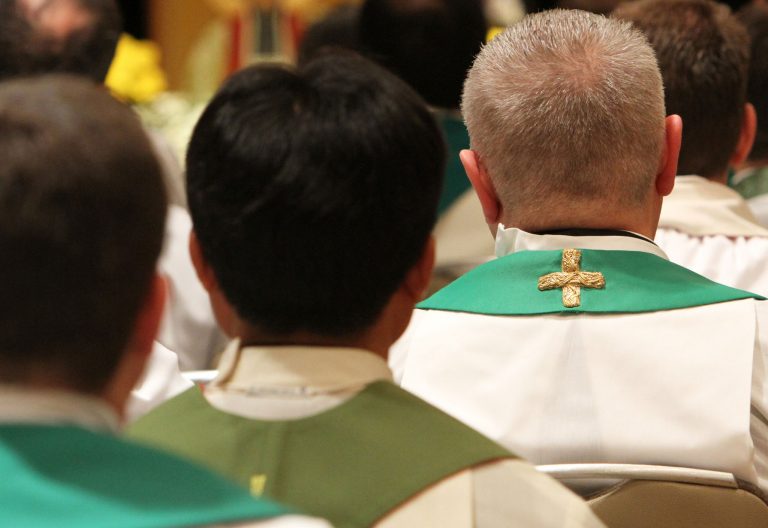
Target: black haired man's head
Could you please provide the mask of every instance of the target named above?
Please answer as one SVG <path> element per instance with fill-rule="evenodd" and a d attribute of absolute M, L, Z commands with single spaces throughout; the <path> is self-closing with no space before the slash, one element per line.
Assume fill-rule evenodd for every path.
<path fill-rule="evenodd" d="M 49 73 L 67 73 L 86 76 L 97 82 L 103 82 L 111 64 L 122 27 L 120 12 L 114 0 L 0 0 L 0 79 Z"/>
<path fill-rule="evenodd" d="M 436 209 L 446 154 L 439 129 L 422 100 L 398 78 L 359 57 L 342 55 L 324 55 L 295 71 L 275 66 L 258 66 L 241 71 L 229 80 L 206 109 L 194 131 L 187 158 L 189 205 L 203 257 L 214 273 L 219 289 L 242 320 L 271 335 L 288 335 L 301 332 L 336 338 L 362 333 L 375 323 L 389 300 L 424 253 L 436 216 Z"/>
<path fill-rule="evenodd" d="M 132 112 L 89 81 L 65 77 L 45 76 L 35 79 L 13 80 L 0 85 L 0 207 L 0 382 L 17 383 L 50 382 L 89 392 L 101 392 L 112 376 L 130 341 L 134 324 L 153 283 L 162 240 L 166 203 L 158 163 L 138 121 Z"/>
<path fill-rule="evenodd" d="M 684 132 L 678 170 L 680 174 L 693 174 L 711 178 L 724 174 L 739 141 L 745 109 L 749 55 L 749 34 L 731 13 L 727 6 L 707 0 L 640 0 L 621 4 L 614 12 L 615 17 L 629 21 L 646 34 L 656 53 L 664 84 L 666 113 L 679 115 L 683 118 Z"/>
<path fill-rule="evenodd" d="M 754 105 L 757 116 L 757 131 L 754 145 L 750 154 L 750 160 L 761 161 L 768 160 L 768 6 L 759 4 L 749 4 L 740 10 L 737 14 L 738 19 L 746 26 L 751 38 L 751 48 L 748 80 L 747 99 Z"/>
<path fill-rule="evenodd" d="M 360 33 L 361 43 L 366 54 L 395 73 L 407 82 L 432 106 L 455 109 L 460 106 L 463 83 L 474 58 L 485 40 L 487 29 L 481 2 L 477 0 L 367 0 L 363 5 L 360 22 Z"/>

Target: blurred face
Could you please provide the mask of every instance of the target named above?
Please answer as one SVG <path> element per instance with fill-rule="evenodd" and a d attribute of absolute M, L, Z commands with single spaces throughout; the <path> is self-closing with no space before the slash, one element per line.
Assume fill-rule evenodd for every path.
<path fill-rule="evenodd" d="M 61 39 L 71 33 L 87 26 L 91 21 L 92 15 L 80 6 L 76 0 L 18 0 L 20 6 L 30 21 L 55 39 Z"/>

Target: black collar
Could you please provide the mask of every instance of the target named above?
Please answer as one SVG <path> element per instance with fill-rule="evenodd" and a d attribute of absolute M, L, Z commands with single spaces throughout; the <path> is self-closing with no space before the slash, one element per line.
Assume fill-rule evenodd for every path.
<path fill-rule="evenodd" d="M 604 229 L 576 228 L 564 228 L 566 229 L 548 230 L 533 233 L 539 235 L 579 236 L 621 236 L 639 239 L 657 245 L 653 241 L 641 235 L 627 231 L 620 230 Z"/>

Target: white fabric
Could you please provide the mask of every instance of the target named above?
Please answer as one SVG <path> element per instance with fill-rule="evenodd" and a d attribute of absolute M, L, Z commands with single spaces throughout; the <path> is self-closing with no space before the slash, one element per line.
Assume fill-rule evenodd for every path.
<path fill-rule="evenodd" d="M 181 375 L 176 354 L 156 342 L 154 346 L 142 376 L 135 386 L 127 403 L 125 413 L 125 423 L 130 423 L 147 413 L 156 406 L 190 388 L 192 383 Z"/>
<path fill-rule="evenodd" d="M 467 266 L 473 266 L 493 258 L 493 239 L 489 232 L 479 200 L 473 190 L 469 189 L 441 216 L 434 230 L 434 234 L 436 242 L 436 269 L 443 268 L 459 268 Z"/>
<path fill-rule="evenodd" d="M 178 206 L 186 208 L 186 196 L 183 170 L 170 144 L 160 131 L 153 129 L 145 128 L 156 156 L 160 164 L 169 203 Z"/>
<path fill-rule="evenodd" d="M 755 416 L 750 417 L 750 404 L 766 415 L 765 368 L 753 370 L 753 361 L 764 365 L 767 348 L 768 316 L 762 303 L 746 300 L 686 309 L 638 314 L 602 315 L 489 316 L 474 314 L 417 310 L 407 332 L 390 353 L 396 378 L 406 388 L 537 464 L 591 462 L 641 463 L 676 465 L 732 472 L 745 481 L 766 483 L 765 451 L 754 455 L 750 426 L 759 449 L 766 445 L 765 429 L 758 429 Z M 516 251 L 573 248 L 643 251 L 664 256 L 651 242 L 623 236 L 539 236 L 500 226 L 497 244 L 500 255 Z"/>
<path fill-rule="evenodd" d="M 220 330 L 213 314 L 208 296 L 197 276 L 191 261 L 188 249 L 189 236 L 192 225 L 189 214 L 181 207 L 171 206 L 167 215 L 164 247 L 159 263 L 160 270 L 166 276 L 168 285 L 168 297 L 164 319 L 157 339 L 162 345 L 178 354 L 181 370 L 195 370 L 209 368 L 213 361 L 214 355 L 224 347 L 226 339 Z"/>
<path fill-rule="evenodd" d="M 664 200 L 659 227 L 655 239 L 658 245 L 665 250 L 671 261 L 689 268 L 711 279 L 733 287 L 768 295 L 768 230 L 757 224 L 746 203 L 736 192 L 723 185 L 694 176 L 678 176 L 673 193 Z"/>
<path fill-rule="evenodd" d="M 19 423 L 30 424 L 37 423 L 54 425 L 67 424 L 76 424 L 91 430 L 114 433 L 119 429 L 118 417 L 114 409 L 101 399 L 69 391 L 33 389 L 17 385 L 0 385 L 0 423 Z"/>
<path fill-rule="evenodd" d="M 205 391 L 205 396 L 213 406 L 225 412 L 256 419 L 293 419 L 317 414 L 330 409 L 352 397 L 370 383 L 381 380 L 391 380 L 391 374 L 384 360 L 373 354 L 362 350 L 315 347 L 241 347 L 235 341 L 225 352 L 221 360 L 219 376 Z M 419 494 L 376 524 L 377 528 L 420 528 L 431 526 L 445 528 L 526 526 L 531 527 L 563 527 L 602 526 L 582 501 L 550 478 L 537 472 L 533 467 L 522 461 L 510 460 L 485 465 L 465 471 L 444 480 Z"/>
<path fill-rule="evenodd" d="M 759 223 L 764 227 L 768 227 L 768 194 L 764 194 L 747 200 L 748 205 L 752 213 Z"/>
<path fill-rule="evenodd" d="M 34 390 L 18 386 L 0 385 L 0 423 L 32 423 L 58 425 L 63 424 L 71 424 L 80 426 L 90 430 L 105 432 L 116 432 L 118 422 L 116 413 L 100 399 L 66 391 L 50 391 Z M 293 515 L 263 521 L 220 524 L 210 527 L 245 528 L 331 528 L 327 522 L 312 518 Z M 45 507 L 44 502 L 39 507 Z"/>
<path fill-rule="evenodd" d="M 738 237 L 759 236 L 768 236 L 768 230 L 759 225 L 746 202 L 737 192 L 722 184 L 708 180 L 701 176 L 676 176 L 673 192 L 664 199 L 659 226 L 665 229 L 673 229 L 696 236 L 721 235 Z"/>

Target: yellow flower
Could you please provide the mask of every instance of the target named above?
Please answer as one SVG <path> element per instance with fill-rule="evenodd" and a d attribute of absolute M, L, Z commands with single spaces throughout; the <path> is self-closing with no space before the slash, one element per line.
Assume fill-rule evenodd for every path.
<path fill-rule="evenodd" d="M 129 35 L 123 34 L 118 44 L 115 58 L 112 64 L 106 80 L 107 85 L 117 97 L 132 103 L 144 103 L 152 100 L 167 89 L 167 80 L 165 74 L 160 65 L 161 55 L 158 46 L 150 41 L 142 41 L 135 39 Z"/>

